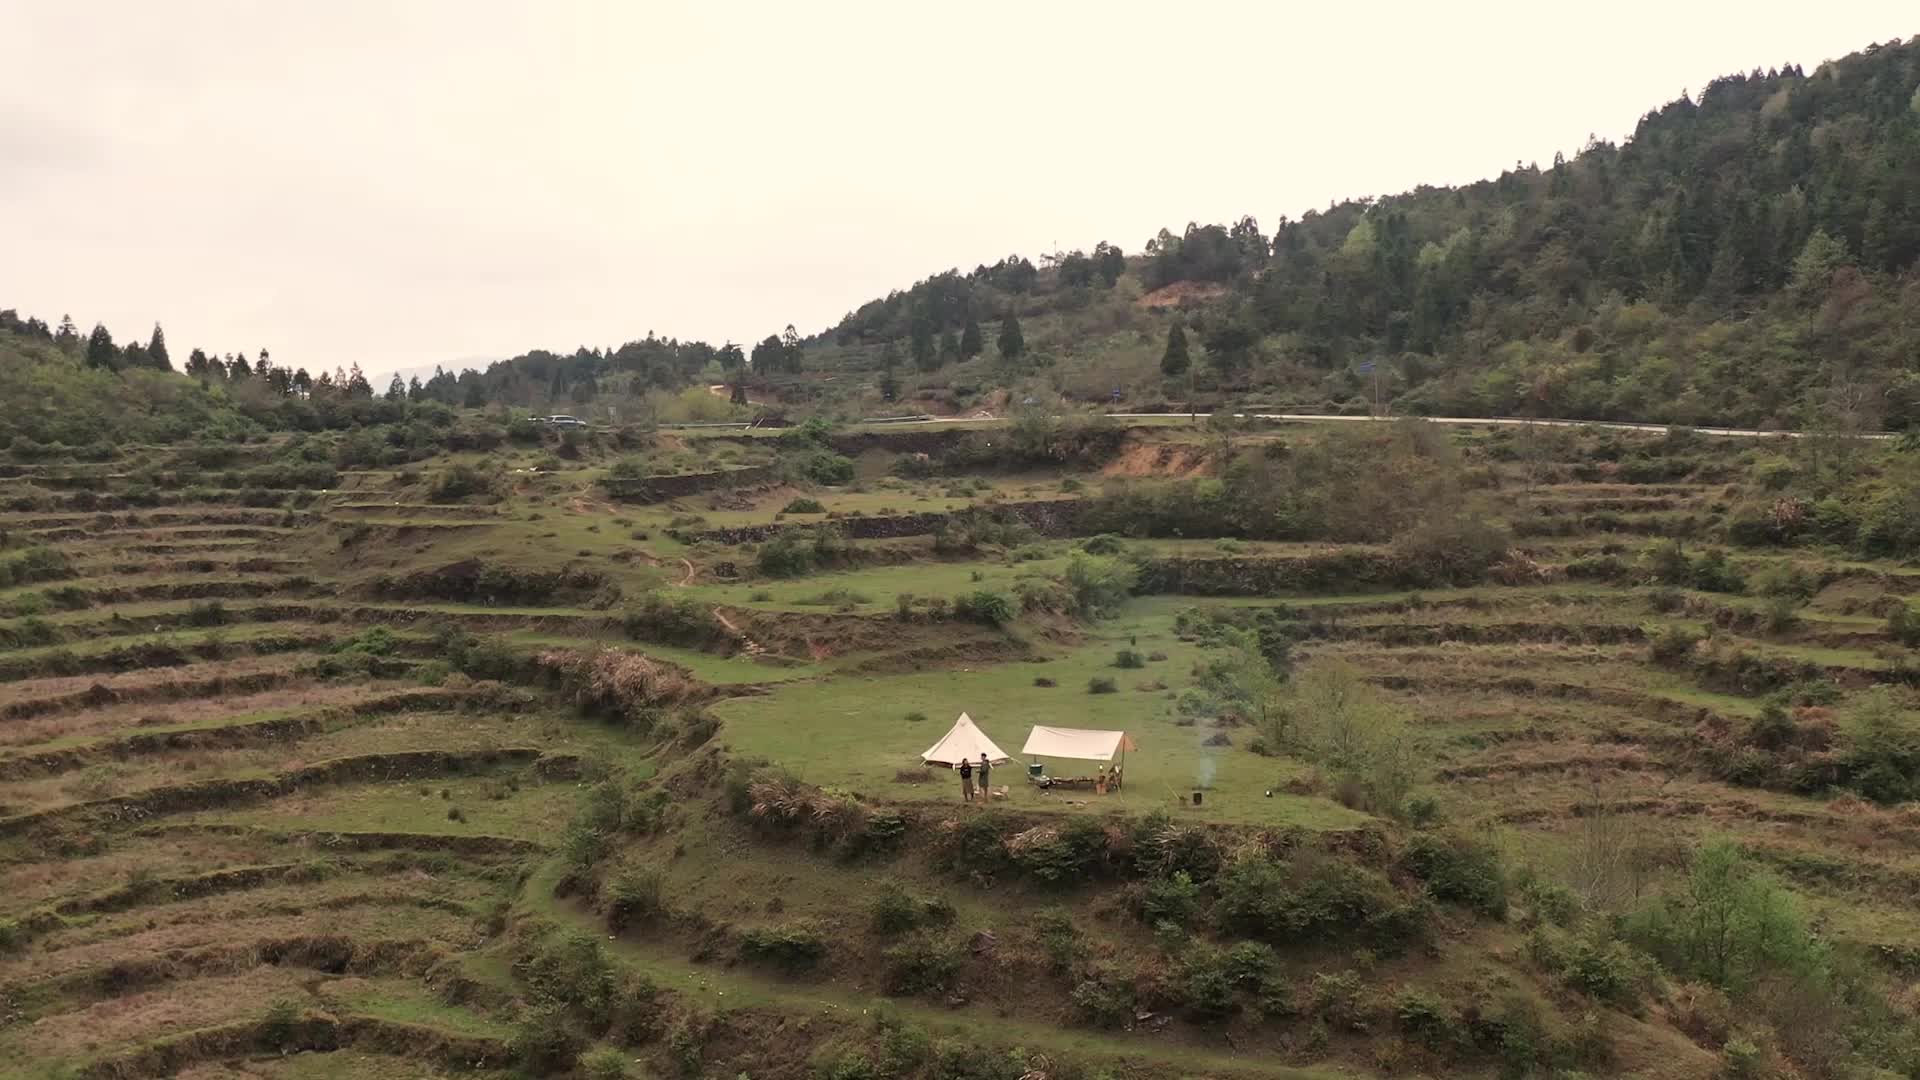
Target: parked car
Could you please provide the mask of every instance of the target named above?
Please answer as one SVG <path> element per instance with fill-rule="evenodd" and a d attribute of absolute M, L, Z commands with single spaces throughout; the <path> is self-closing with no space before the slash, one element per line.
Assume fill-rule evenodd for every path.
<path fill-rule="evenodd" d="M 576 417 L 568 415 L 556 415 L 545 417 L 543 422 L 549 426 L 559 427 L 584 428 L 588 426 L 586 422 Z"/>

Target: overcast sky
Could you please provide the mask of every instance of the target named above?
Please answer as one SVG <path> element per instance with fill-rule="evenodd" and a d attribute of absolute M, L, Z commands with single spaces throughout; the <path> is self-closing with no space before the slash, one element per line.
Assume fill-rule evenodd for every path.
<path fill-rule="evenodd" d="M 1589 133 L 1621 139 L 1645 111 L 1732 70 L 1820 61 L 1920 29 L 1912 1 L 1622 0 L 1594 7 L 1520 2 L 971 2 L 572 3 L 0 0 L 0 306 L 142 338 L 159 319 L 178 362 L 188 348 L 271 350 L 276 360 L 317 368 L 359 362 L 371 373 L 664 335 L 748 342 L 791 323 L 813 333 L 864 301 L 945 268 L 1113 241 L 1133 253 L 1158 229 L 1253 214 L 1265 225 L 1337 199 L 1475 179 L 1580 147 Z"/>

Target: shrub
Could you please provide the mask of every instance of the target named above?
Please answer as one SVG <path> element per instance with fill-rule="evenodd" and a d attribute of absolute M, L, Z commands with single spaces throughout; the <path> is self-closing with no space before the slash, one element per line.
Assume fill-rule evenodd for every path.
<path fill-rule="evenodd" d="M 1229 975 L 1225 958 L 1219 950 L 1202 946 L 1189 948 L 1182 965 L 1180 991 L 1185 1007 L 1201 1019 L 1218 1019 L 1231 1013 L 1235 1009 L 1234 984 Z"/>
<path fill-rule="evenodd" d="M 1177 871 L 1168 877 L 1157 877 L 1149 881 L 1141 892 L 1139 906 L 1141 919 L 1150 926 L 1166 922 L 1183 928 L 1191 925 L 1199 912 L 1200 892 L 1189 873 Z"/>
<path fill-rule="evenodd" d="M 1507 555 L 1509 538 L 1503 530 L 1465 515 L 1448 515 L 1422 520 L 1412 529 L 1395 538 L 1392 548 L 1408 575 L 1419 584 L 1456 585 L 1474 584 L 1484 580 L 1489 569 Z"/>
<path fill-rule="evenodd" d="M 1920 612 L 1911 604 L 1896 597 L 1886 623 L 1886 632 L 1891 639 L 1900 644 L 1909 647 L 1920 646 Z"/>
<path fill-rule="evenodd" d="M 438 474 L 429 490 L 431 501 L 455 501 L 475 496 L 494 494 L 499 482 L 499 475 L 465 463 L 457 463 Z"/>
<path fill-rule="evenodd" d="M 790 475 L 797 479 L 821 485 L 842 485 L 852 482 L 854 475 L 854 466 L 851 460 L 830 450 L 820 448 L 807 451 L 795 457 L 787 458 L 787 465 Z"/>
<path fill-rule="evenodd" d="M 570 1071 L 576 1064 L 583 1044 L 567 1024 L 565 1007 L 556 1003 L 541 1006 L 529 1011 L 515 1030 L 510 1045 L 513 1055 L 523 1069 L 534 1077 L 560 1074 Z"/>
<path fill-rule="evenodd" d="M 1817 590 L 1817 581 L 1812 574 L 1798 566 L 1782 563 L 1778 563 L 1766 567 L 1754 575 L 1752 585 L 1755 592 L 1767 597 L 1785 597 L 1803 601 L 1811 597 Z"/>
<path fill-rule="evenodd" d="M 1052 688 L 1057 686 L 1057 681 L 1047 676 L 1036 676 L 1033 681 L 1033 685 L 1038 688 Z"/>
<path fill-rule="evenodd" d="M 826 954 L 826 944 L 821 935 L 810 927 L 798 926 L 750 929 L 742 934 L 739 943 L 739 955 L 743 961 L 773 967 L 789 974 L 794 974 L 813 968 Z"/>
<path fill-rule="evenodd" d="M 187 624 L 198 627 L 224 625 L 228 620 L 228 614 L 222 603 L 216 599 L 208 601 L 197 601 L 191 604 L 187 616 Z"/>
<path fill-rule="evenodd" d="M 1648 638 L 1649 657 L 1653 662 L 1668 665 L 1679 664 L 1691 657 L 1702 636 L 1688 627 L 1670 624 L 1660 629 Z"/>
<path fill-rule="evenodd" d="M 653 470 L 651 464 L 643 457 L 636 455 L 625 455 L 614 462 L 608 469 L 608 478 L 617 481 L 628 481 L 641 479 L 651 474 Z"/>
<path fill-rule="evenodd" d="M 925 937 L 890 947 L 883 952 L 883 986 L 888 994 L 907 995 L 942 993 L 951 988 L 960 971 L 961 957 L 958 946 L 935 937 Z"/>
<path fill-rule="evenodd" d="M 1874 801 L 1891 804 L 1914 798 L 1920 791 L 1920 728 L 1900 706 L 1886 687 L 1876 687 L 1863 694 L 1844 717 L 1845 759 L 1851 786 Z"/>
<path fill-rule="evenodd" d="M 628 1080 L 639 1075 L 631 1066 L 625 1053 L 613 1047 L 600 1047 L 586 1053 L 579 1058 L 580 1071 L 587 1080 Z"/>
<path fill-rule="evenodd" d="M 1685 884 L 1630 916 L 1626 928 L 1628 938 L 1644 947 L 1671 972 L 1701 980 L 1738 996 L 1766 979 L 1808 980 L 1822 976 L 1830 966 L 1826 948 L 1810 931 L 1794 897 L 1731 842 L 1705 844 L 1693 856 Z"/>
<path fill-rule="evenodd" d="M 662 873 L 655 867 L 629 863 L 620 867 L 609 880 L 605 889 L 607 922 L 610 931 L 618 933 L 627 927 L 651 920 L 665 911 Z"/>
<path fill-rule="evenodd" d="M 907 722 L 914 723 L 924 722 L 928 719 L 927 715 L 923 712 L 917 710 L 906 713 L 904 718 Z"/>
<path fill-rule="evenodd" d="M 1130 1022 L 1134 1015 L 1134 993 L 1126 981 L 1110 974 L 1103 973 L 1080 981 L 1071 990 L 1070 999 L 1076 1013 L 1083 1022 L 1102 1028 L 1117 1028 Z"/>
<path fill-rule="evenodd" d="M 756 557 L 756 567 L 759 573 L 772 577 L 797 577 L 810 573 L 814 565 L 814 551 L 812 545 L 804 541 L 799 533 L 785 529 L 761 545 Z"/>
<path fill-rule="evenodd" d="M 1311 1012 L 1319 1019 L 1332 1026 L 1354 1030 L 1359 1030 L 1364 1023 L 1364 1010 L 1361 1000 L 1364 985 L 1359 975 L 1353 972 L 1337 973 L 1317 973 L 1312 980 L 1309 995 Z"/>
<path fill-rule="evenodd" d="M 1412 838 L 1402 859 L 1408 870 L 1426 882 L 1429 891 L 1438 899 L 1462 904 L 1492 918 L 1504 918 L 1507 911 L 1507 886 L 1497 852 L 1489 845 L 1460 837 L 1421 833 Z"/>
<path fill-rule="evenodd" d="M 301 1014 L 300 1006 L 296 1001 L 286 998 L 278 998 L 270 1003 L 261 1021 L 260 1038 L 265 1045 L 275 1048 L 286 1048 L 292 1039 Z"/>
<path fill-rule="evenodd" d="M 622 615 L 622 631 L 631 640 L 647 640 L 696 648 L 716 644 L 729 636 L 710 608 L 692 597 L 683 595 L 667 596 L 657 592 L 642 594 Z"/>
<path fill-rule="evenodd" d="M 1105 857 L 1107 840 L 1104 828 L 1098 821 L 1077 816 L 1062 826 L 1042 825 L 1025 830 L 1008 839 L 1004 846 L 1016 866 L 1028 875 L 1044 883 L 1058 885 L 1078 883 L 1090 877 Z"/>
<path fill-rule="evenodd" d="M 1057 976 L 1069 973 L 1080 953 L 1078 934 L 1067 912 L 1051 908 L 1038 911 L 1033 918 L 1034 933 L 1048 962 L 1049 969 Z"/>
<path fill-rule="evenodd" d="M 1264 855 L 1256 855 L 1232 863 L 1219 875 L 1216 914 L 1225 928 L 1279 943 L 1350 935 L 1389 945 L 1403 944 L 1422 933 L 1429 915 L 1424 906 L 1405 897 L 1380 873 L 1340 858 L 1304 854 L 1285 866 Z"/>
<path fill-rule="evenodd" d="M 1225 969 L 1230 980 L 1237 986 L 1262 993 L 1268 992 L 1276 986 L 1279 975 L 1279 957 L 1275 950 L 1265 942 L 1239 942 L 1228 951 L 1225 962 Z"/>
<path fill-rule="evenodd" d="M 1089 679 L 1088 690 L 1089 694 L 1108 694 L 1117 692 L 1117 683 L 1112 677 L 1097 676 Z"/>
<path fill-rule="evenodd" d="M 825 512 L 825 508 L 818 500 L 807 497 L 798 497 L 793 499 L 783 507 L 782 513 L 797 514 L 819 514 Z"/>
<path fill-rule="evenodd" d="M 1401 992 L 1392 1002 L 1396 1024 L 1408 1038 L 1430 1050 L 1440 1052 L 1455 1048 L 1466 1041 L 1466 1036 L 1453 1012 L 1441 998 L 1429 993 L 1409 988 Z"/>
<path fill-rule="evenodd" d="M 980 590 L 954 598 L 953 609 L 956 617 L 980 622 L 997 628 L 1013 621 L 1016 613 L 1010 600 L 1002 594 L 988 590 Z"/>
<path fill-rule="evenodd" d="M 875 932 L 887 936 L 894 936 L 917 928 L 950 925 L 956 914 L 952 906 L 943 899 L 926 900 L 910 894 L 896 884 L 887 883 L 874 900 L 871 910 Z"/>
<path fill-rule="evenodd" d="M 1136 669 L 1144 667 L 1146 662 L 1142 653 L 1132 649 L 1121 649 L 1116 652 L 1113 663 L 1114 667 L 1124 669 Z"/>
<path fill-rule="evenodd" d="M 1072 599 L 1074 613 L 1091 618 L 1102 617 L 1113 613 L 1128 597 L 1137 583 L 1138 573 L 1131 564 L 1115 558 L 1075 555 L 1070 561 L 1065 574 L 1065 581 Z"/>

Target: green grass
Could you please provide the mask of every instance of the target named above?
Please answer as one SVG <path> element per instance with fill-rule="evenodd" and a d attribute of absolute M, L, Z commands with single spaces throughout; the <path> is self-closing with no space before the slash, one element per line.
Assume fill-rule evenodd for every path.
<path fill-rule="evenodd" d="M 337 787 L 304 792 L 261 805 L 230 811 L 210 811 L 182 817 L 182 821 L 313 831 L 417 833 L 431 835 L 500 835 L 550 844 L 573 813 L 577 793 L 573 783 L 525 783 L 506 800 L 488 798 L 490 781 L 477 778 L 442 778 L 410 783 Z M 467 819 L 463 822 L 447 818 L 449 806 L 458 806 Z M 447 788 L 450 797 L 442 800 L 438 792 Z"/>
<path fill-rule="evenodd" d="M 1031 725 L 1127 730 L 1140 748 L 1127 756 L 1125 790 L 1102 797 L 1089 792 L 1043 795 L 1026 783 L 1024 766 L 1016 763 L 995 774 L 995 783 L 1010 786 L 1012 808 L 1141 812 L 1181 804 L 1180 814 L 1204 821 L 1299 825 L 1318 828 L 1349 827 L 1371 819 L 1326 800 L 1265 792 L 1302 771 L 1298 761 L 1256 756 L 1244 748 L 1251 735 L 1245 728 L 1228 731 L 1236 746 L 1209 749 L 1201 745 L 1213 728 L 1177 726 L 1169 697 L 1192 683 L 1189 670 L 1200 649 L 1174 639 L 1169 617 L 1151 614 L 1105 623 L 1085 645 L 1044 664 L 1018 663 L 864 678 L 845 676 L 826 682 L 791 685 L 762 696 L 721 701 L 714 709 L 726 722 L 725 737 L 743 755 L 768 757 L 816 784 L 843 786 L 877 799 L 959 803 L 958 781 L 939 773 L 933 785 L 902 785 L 893 780 L 896 770 L 919 764 L 918 754 L 938 738 L 959 712 L 965 711 L 1008 753 L 1018 757 Z M 1136 671 L 1117 672 L 1111 666 L 1114 650 L 1132 637 L 1143 652 L 1164 651 L 1169 657 Z M 1184 802 L 1208 762 L 1216 772 L 1203 809 L 1195 809 Z M 1119 676 L 1119 693 L 1091 696 L 1086 689 L 1090 677 Z M 1047 761 L 1056 776 L 1092 773 L 1093 762 Z M 1164 678 L 1168 690 L 1141 691 L 1135 685 Z M 913 724 L 902 718 L 908 711 L 926 712 L 929 722 Z M 1055 679 L 1054 689 L 1033 686 L 1036 675 Z"/>
<path fill-rule="evenodd" d="M 466 1008 L 448 1005 L 440 1000 L 424 984 L 398 979 L 353 979 L 348 984 L 348 989 L 322 989 L 325 996 L 346 1011 L 396 1022 L 424 1026 L 465 1035 L 499 1038 L 509 1038 L 513 1029 L 511 1024 L 478 1013 Z"/>
<path fill-rule="evenodd" d="M 1133 1037 L 1056 1026 L 995 1013 L 991 1002 L 959 1007 L 936 1007 L 908 999 L 889 999 L 884 1006 L 889 1013 L 924 1027 L 937 1036 L 951 1035 L 994 1047 L 1018 1047 L 1100 1063 L 1132 1062 L 1165 1075 L 1183 1075 L 1195 1067 L 1219 1077 L 1258 1076 L 1282 1080 L 1336 1080 L 1350 1073 L 1278 1066 L 1269 1060 L 1189 1046 L 1174 1046 Z M 606 948 L 619 965 L 645 973 L 656 985 L 713 1012 L 775 1008 L 787 1012 L 861 1024 L 877 1005 L 877 999 L 826 983 L 792 983 L 758 977 L 744 970 L 691 966 L 674 950 L 623 936 L 606 940 Z M 527 880 L 523 904 L 534 913 L 583 930 L 603 933 L 603 923 L 552 896 L 560 868 L 549 862 Z"/>
<path fill-rule="evenodd" d="M 684 591 L 711 603 L 774 611 L 820 611 L 820 606 L 805 602 L 834 589 L 844 589 L 868 598 L 855 608 L 867 612 L 895 610 L 897 596 L 904 592 L 920 598 L 948 598 L 982 589 L 1010 594 L 1021 580 L 1043 581 L 1063 573 L 1068 560 L 1060 556 L 1045 559 L 1013 563 L 934 561 L 819 574 L 793 579 L 722 584 L 697 584 Z M 769 601 L 752 599 L 759 593 L 771 594 Z"/>
<path fill-rule="evenodd" d="M 709 685 L 722 686 L 782 682 L 814 677 L 826 669 L 816 664 L 784 664 L 763 663 L 740 656 L 721 656 L 692 649 L 656 644 L 636 644 L 612 635 L 604 638 L 582 638 L 525 631 L 509 633 L 506 637 L 512 644 L 534 648 L 594 649 L 604 647 L 615 647 L 638 652 L 685 668 L 694 678 Z"/>

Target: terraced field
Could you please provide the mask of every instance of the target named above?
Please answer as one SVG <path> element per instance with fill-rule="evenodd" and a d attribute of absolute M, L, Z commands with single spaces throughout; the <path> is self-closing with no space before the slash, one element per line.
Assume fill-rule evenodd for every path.
<path fill-rule="evenodd" d="M 1760 446 L 1645 438 L 1635 482 L 1572 434 L 1539 446 L 1514 431 L 1450 435 L 1480 516 L 1505 534 L 1497 557 L 1411 582 L 1405 540 L 1251 539 L 1197 526 L 1109 529 L 1101 507 L 1157 484 L 1209 484 L 1235 453 L 1282 457 L 1314 431 L 1247 432 L 1225 445 L 1164 424 L 1051 468 L 941 468 L 941 447 L 852 432 L 848 483 L 724 476 L 744 463 L 689 435 L 674 440 L 717 479 L 674 481 L 688 493 L 620 502 L 603 447 L 572 460 L 509 456 L 478 494 L 432 498 L 428 479 L 487 459 L 457 454 L 402 469 L 340 472 L 333 488 L 154 486 L 135 460 L 9 467 L 0 484 L 2 555 L 19 561 L 0 613 L 0 1074 L 32 1076 L 430 1076 L 446 1071 L 651 1075 L 1212 1076 L 1574 1069 L 1678 1077 L 1717 1074 L 1732 1036 L 1690 1029 L 1676 1004 L 1698 980 L 1644 970 L 1632 1002 L 1577 985 L 1543 955 L 1552 882 L 1597 919 L 1620 917 L 1685 877 L 1690 851 L 1724 839 L 1784 882 L 1822 940 L 1897 982 L 1920 956 L 1914 804 L 1865 785 L 1851 752 L 1863 709 L 1912 719 L 1919 666 L 1888 614 L 1920 585 L 1920 570 L 1828 546 L 1728 547 Z M 1008 750 L 1034 725 L 1126 729 L 1136 742 L 1116 793 L 1042 791 L 1004 768 L 991 808 L 962 806 L 952 778 L 916 758 L 963 709 Z M 1395 727 L 1409 785 L 1393 807 L 1356 791 L 1336 760 L 1283 743 L 1294 688 L 1345 671 Z M 1298 881 L 1345 865 L 1379 884 L 1377 922 L 1283 933 L 1230 911 L 1229 867 L 1272 856 Z M 1463 901 L 1409 854 L 1436 835 L 1498 862 L 1501 903 Z M 1125 566 L 1133 587 L 1096 603 L 1077 582 L 1092 564 Z M 1407 1010 L 1431 997 L 1454 1033 L 1432 1039 Z M 1516 1008 L 1533 1017 L 1524 1053 L 1503 1042 Z M 1805 1068 L 1784 1034 L 1762 1048 L 1781 1068 Z M 1069 836 L 1098 848 L 1044 862 Z"/>

